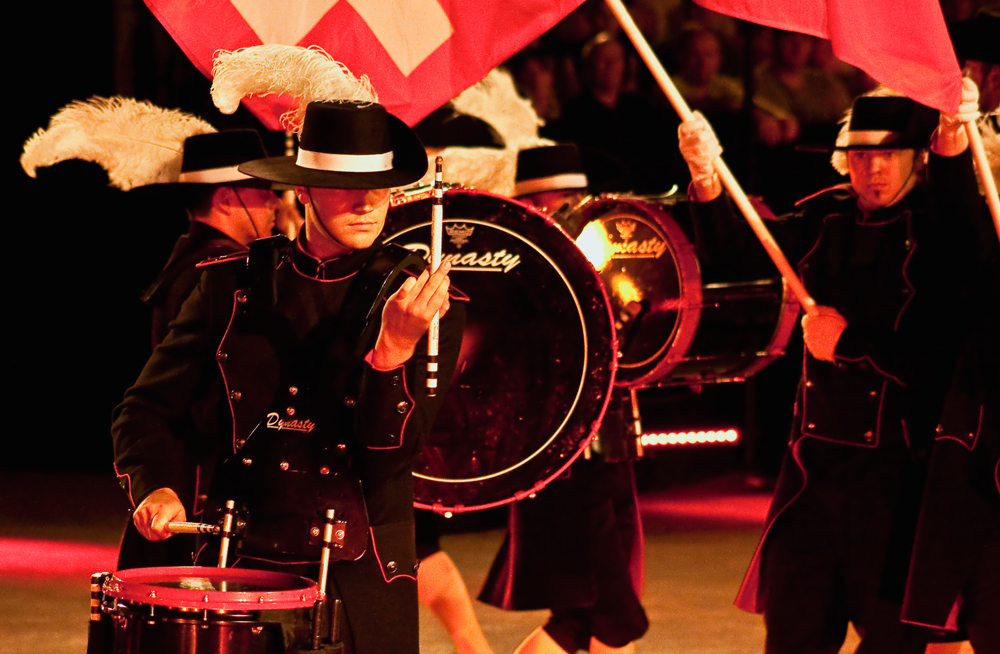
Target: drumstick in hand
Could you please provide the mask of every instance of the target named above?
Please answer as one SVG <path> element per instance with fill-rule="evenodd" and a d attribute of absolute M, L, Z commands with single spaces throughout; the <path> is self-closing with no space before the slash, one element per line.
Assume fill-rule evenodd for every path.
<path fill-rule="evenodd" d="M 430 264 L 432 274 L 441 266 L 442 246 L 443 212 L 443 159 L 440 155 L 435 158 L 435 174 L 433 196 L 431 228 L 431 257 Z M 432 397 L 436 396 L 440 329 L 440 312 L 436 312 L 429 327 L 428 338 L 427 377 L 427 396 Z"/>

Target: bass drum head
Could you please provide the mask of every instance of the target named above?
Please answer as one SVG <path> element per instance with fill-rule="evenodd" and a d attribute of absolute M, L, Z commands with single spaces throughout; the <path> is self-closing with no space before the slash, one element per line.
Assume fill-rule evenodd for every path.
<path fill-rule="evenodd" d="M 527 497 L 563 471 L 581 451 L 602 419 L 614 380 L 615 336 L 610 307 L 599 276 L 568 235 L 548 217 L 512 200 L 481 192 L 457 189 L 446 192 L 443 201 L 444 225 L 442 259 L 452 263 L 450 278 L 454 286 L 469 296 L 466 325 L 458 363 L 435 424 L 415 465 L 415 503 L 420 508 L 456 512 L 488 508 Z M 429 253 L 432 198 L 412 200 L 389 209 L 385 231 L 386 239 L 422 253 Z"/>
<path fill-rule="evenodd" d="M 616 383 L 623 387 L 643 386 L 662 378 L 686 351 L 697 330 L 701 306 L 701 277 L 693 246 L 684 233 L 664 207 L 632 198 L 609 195 L 591 200 L 580 209 L 583 218 L 581 234 L 577 240 L 583 250 L 589 253 L 607 289 L 614 314 L 619 317 L 619 355 Z"/>
<path fill-rule="evenodd" d="M 583 204 L 572 218 L 582 226 L 577 242 L 589 255 L 605 283 L 618 324 L 619 356 L 616 384 L 628 388 L 744 381 L 783 353 L 797 322 L 799 306 L 772 267 L 761 269 L 741 252 L 732 252 L 732 243 L 719 241 L 727 236 L 696 230 L 686 207 L 673 199 L 604 195 Z"/>

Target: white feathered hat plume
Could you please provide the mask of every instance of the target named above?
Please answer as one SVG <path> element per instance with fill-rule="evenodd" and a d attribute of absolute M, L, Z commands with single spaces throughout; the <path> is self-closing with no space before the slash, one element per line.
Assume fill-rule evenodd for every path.
<path fill-rule="evenodd" d="M 285 94 L 299 101 L 281 117 L 282 126 L 292 131 L 300 133 L 306 105 L 315 101 L 349 101 L 366 103 L 377 102 L 378 98 L 367 76 L 355 77 L 345 65 L 335 60 L 319 46 L 304 47 L 275 44 L 267 44 L 231 51 L 221 51 L 216 54 L 213 67 L 213 81 L 211 92 L 214 103 L 224 113 L 235 113 L 242 98 L 249 95 Z"/>
<path fill-rule="evenodd" d="M 146 102 L 118 96 L 106 98 L 96 96 L 84 101 L 73 101 L 53 115 L 47 128 L 40 129 L 26 141 L 20 163 L 28 176 L 35 177 L 37 168 L 50 166 L 65 160 L 79 159 L 96 163 L 106 170 L 112 185 L 123 190 L 151 184 L 176 182 L 180 171 L 184 141 L 187 137 L 217 131 L 211 125 L 195 116 L 176 110 L 165 109 Z"/>
<path fill-rule="evenodd" d="M 454 98 L 452 103 L 457 111 L 477 117 L 492 125 L 502 136 L 508 148 L 521 149 L 553 144 L 551 140 L 541 139 L 538 135 L 538 129 L 545 123 L 535 111 L 530 101 L 520 96 L 517 91 L 512 77 L 507 71 L 495 67 L 479 82 Z"/>
<path fill-rule="evenodd" d="M 456 111 L 479 118 L 493 126 L 504 140 L 505 149 L 450 147 L 439 153 L 444 159 L 444 181 L 478 189 L 509 197 L 513 195 L 516 175 L 517 153 L 522 149 L 553 144 L 553 141 L 538 137 L 538 129 L 543 123 L 529 101 L 521 97 L 517 92 L 511 75 L 503 69 L 494 68 L 480 81 L 454 98 L 451 103 Z M 433 166 L 429 166 L 428 174 L 417 184 L 425 184 L 433 181 Z"/>

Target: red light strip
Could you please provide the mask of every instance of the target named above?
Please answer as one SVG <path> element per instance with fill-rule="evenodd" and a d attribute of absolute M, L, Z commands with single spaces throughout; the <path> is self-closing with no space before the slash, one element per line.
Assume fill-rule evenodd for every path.
<path fill-rule="evenodd" d="M 730 429 L 705 430 L 678 432 L 645 433 L 641 437 L 642 447 L 655 447 L 708 444 L 734 444 L 738 442 L 740 437 L 738 430 L 730 428 Z"/>

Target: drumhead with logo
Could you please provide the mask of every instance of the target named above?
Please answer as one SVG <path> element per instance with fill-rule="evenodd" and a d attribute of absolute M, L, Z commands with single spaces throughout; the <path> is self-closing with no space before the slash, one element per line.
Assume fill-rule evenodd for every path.
<path fill-rule="evenodd" d="M 620 386 L 684 385 L 744 380 L 781 354 L 794 329 L 799 307 L 772 266 L 764 271 L 741 252 L 733 252 L 725 236 L 694 229 L 688 208 L 676 198 L 648 198 L 633 196 L 604 195 L 583 204 L 571 219 L 581 226 L 577 242 L 600 272 L 618 323 L 619 356 L 616 383 Z"/>
<path fill-rule="evenodd" d="M 444 194 L 443 260 L 452 262 L 451 282 L 471 299 L 466 303 L 467 319 L 458 364 L 434 427 L 414 468 L 417 507 L 456 512 L 485 508 L 520 499 L 536 491 L 562 471 L 579 454 L 603 416 L 614 380 L 616 346 L 611 310 L 599 276 L 568 235 L 548 217 L 515 201 L 479 191 L 452 189 Z M 386 239 L 425 254 L 429 252 L 432 199 L 423 197 L 391 207 L 385 227 Z"/>

